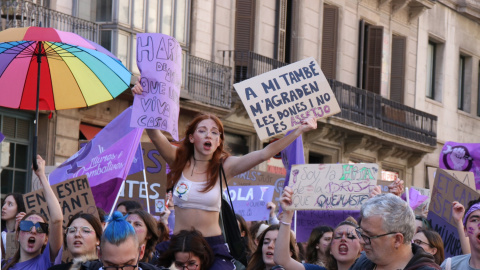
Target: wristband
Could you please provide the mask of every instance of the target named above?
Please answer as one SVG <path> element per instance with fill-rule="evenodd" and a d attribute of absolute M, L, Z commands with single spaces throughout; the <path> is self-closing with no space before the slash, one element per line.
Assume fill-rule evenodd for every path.
<path fill-rule="evenodd" d="M 280 223 L 285 225 L 290 226 L 291 224 L 292 223 L 283 222 L 285 221 L 280 221 Z"/>

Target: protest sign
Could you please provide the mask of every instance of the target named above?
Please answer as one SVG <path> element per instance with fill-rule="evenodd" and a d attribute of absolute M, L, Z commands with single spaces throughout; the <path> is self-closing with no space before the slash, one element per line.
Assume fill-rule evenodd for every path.
<path fill-rule="evenodd" d="M 261 140 L 283 133 L 300 125 L 303 120 L 309 117 L 321 118 L 336 114 L 341 111 L 337 101 L 329 85 L 318 64 L 313 57 L 311 57 L 284 67 L 267 72 L 263 74 L 233 85 L 242 101 L 244 106 L 252 121 L 258 135 Z"/>
<path fill-rule="evenodd" d="M 475 190 L 476 190 L 475 179 L 473 172 L 461 171 L 449 170 L 445 170 L 444 168 L 444 171 L 448 173 L 456 179 L 460 181 L 469 187 Z M 433 187 L 435 176 L 435 174 L 438 168 L 434 167 L 428 167 L 427 170 L 428 179 L 430 188 Z"/>
<path fill-rule="evenodd" d="M 377 185 L 379 185 L 381 189 L 381 192 L 384 193 L 389 193 L 389 189 L 388 186 L 393 183 L 393 181 L 381 180 L 377 180 Z"/>
<path fill-rule="evenodd" d="M 459 201 L 462 205 L 467 206 L 469 201 L 473 200 L 478 198 L 478 193 L 461 182 L 442 169 L 438 169 L 436 173 L 434 184 L 431 193 L 431 198 L 428 215 L 427 219 L 431 222 L 432 226 L 440 235 L 444 243 L 445 251 L 445 256 L 448 257 L 462 254 L 459 237 L 455 223 L 452 217 L 452 201 Z"/>
<path fill-rule="evenodd" d="M 228 180 L 229 187 L 236 186 L 244 186 L 259 185 L 274 186 L 273 202 L 276 204 L 277 210 L 279 206 L 279 199 L 280 195 L 283 191 L 285 179 L 284 175 L 275 174 L 256 170 L 250 170 L 234 177 Z"/>
<path fill-rule="evenodd" d="M 85 175 L 79 177 L 67 180 L 58 184 L 51 186 L 51 187 L 59 202 L 64 217 L 63 224 L 63 229 L 66 229 L 66 226 L 70 218 L 78 212 L 86 212 L 98 217 L 98 213 L 87 176 Z M 37 190 L 23 195 L 25 206 L 27 212 L 32 211 L 43 214 L 49 221 L 49 213 L 43 189 L 39 189 Z"/>
<path fill-rule="evenodd" d="M 347 217 L 351 216 L 357 220 L 360 214 L 360 210 L 332 210 L 334 211 L 318 210 L 313 211 L 307 210 L 297 211 L 296 228 L 296 238 L 297 242 L 305 242 L 309 239 L 310 234 L 315 227 L 322 226 L 329 226 L 335 228 L 340 222 L 344 221 Z M 292 227 L 294 227 L 294 223 L 292 223 Z"/>
<path fill-rule="evenodd" d="M 451 142 L 446 142 L 440 154 L 439 161 L 439 167 L 443 169 L 453 170 L 458 171 L 468 171 L 473 172 L 476 186 L 475 190 L 476 189 L 480 190 L 480 143 L 458 143 L 449 141 Z"/>
<path fill-rule="evenodd" d="M 158 33 L 142 33 L 137 35 L 137 64 L 142 76 L 140 83 L 144 89 L 142 95 L 135 95 L 132 116 L 130 122 L 130 126 L 144 128 L 153 128 L 168 131 L 177 142 L 179 140 L 178 133 L 179 104 L 180 90 L 182 79 L 182 50 L 179 44 L 173 37 Z"/>
<path fill-rule="evenodd" d="M 1 258 L 6 260 L 13 257 L 15 253 L 18 249 L 18 242 L 16 239 L 16 233 L 14 232 L 7 232 L 6 237 L 6 246 L 4 258 Z"/>
<path fill-rule="evenodd" d="M 268 202 L 272 201 L 274 190 L 274 186 L 230 186 L 229 189 L 234 209 L 236 214 L 240 214 L 246 221 L 255 221 L 268 220 L 270 211 L 267 207 Z"/>
<path fill-rule="evenodd" d="M 378 164 L 315 164 L 293 165 L 291 171 L 289 186 L 293 189 L 292 204 L 288 209 L 301 210 L 359 210 L 362 204 L 366 201 L 371 190 L 376 186 L 378 174 Z"/>
<path fill-rule="evenodd" d="M 139 172 L 131 175 L 128 175 L 124 185 L 124 189 L 120 191 L 120 192 L 117 204 L 123 201 L 132 200 L 139 202 L 143 207 L 143 209 L 147 210 L 146 197 L 147 199 L 147 190 L 149 199 L 150 213 L 153 214 L 158 213 L 156 207 L 156 200 L 165 198 L 166 190 L 166 163 L 160 155 L 158 151 L 152 143 L 141 143 L 143 154 L 143 158 L 145 166 L 145 170 L 147 181 L 147 187 L 145 184 L 143 172 Z"/>
<path fill-rule="evenodd" d="M 286 169 L 286 172 L 285 185 L 288 185 L 291 168 L 292 165 L 299 164 L 305 164 L 303 141 L 302 136 L 299 136 L 289 145 L 284 149 L 281 152 L 282 163 Z"/>

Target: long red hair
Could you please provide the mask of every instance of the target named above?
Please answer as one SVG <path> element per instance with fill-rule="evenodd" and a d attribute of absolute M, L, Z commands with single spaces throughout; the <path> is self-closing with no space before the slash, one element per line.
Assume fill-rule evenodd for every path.
<path fill-rule="evenodd" d="M 214 153 L 207 169 L 207 184 L 205 188 L 202 192 L 205 192 L 213 188 L 219 176 L 219 171 L 220 165 L 230 154 L 224 150 L 224 128 L 222 123 L 217 116 L 210 114 L 200 114 L 192 120 L 187 127 L 185 134 L 185 138 L 177 149 L 177 153 L 175 161 L 170 166 L 170 171 L 167 176 L 167 188 L 169 189 L 174 187 L 179 180 L 185 167 L 190 160 L 194 153 L 194 144 L 190 142 L 189 137 L 191 135 L 195 132 L 198 125 L 202 120 L 210 119 L 214 121 L 218 127 L 220 134 L 220 144 Z"/>

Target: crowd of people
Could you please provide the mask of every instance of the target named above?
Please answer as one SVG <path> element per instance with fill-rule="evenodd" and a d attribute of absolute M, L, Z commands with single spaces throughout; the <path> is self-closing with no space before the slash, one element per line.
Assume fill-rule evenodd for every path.
<path fill-rule="evenodd" d="M 280 198 L 282 213 L 277 216 L 273 202 L 266 206 L 272 211 L 268 222 L 246 222 L 241 215 L 237 215 L 238 227 L 246 250 L 248 261 L 247 265 L 240 265 L 231 254 L 219 222 L 221 202 L 220 171 L 224 171 L 227 179 L 249 170 L 275 155 L 304 133 L 316 128 L 318 122 L 313 118 L 306 118 L 294 132 L 260 150 L 252 152 L 240 157 L 232 156 L 224 149 L 224 130 L 221 122 L 215 115 L 203 114 L 193 119 L 186 129 L 185 136 L 178 147 L 171 144 L 160 130 L 147 129 L 147 133 L 162 157 L 169 165 L 167 188 L 171 191 L 171 206 L 174 210 L 174 220 L 169 219 L 168 214 L 159 219 L 155 218 L 134 201 L 126 201 L 117 205 L 117 210 L 109 217 L 99 208 L 99 216 L 80 212 L 72 216 L 64 229 L 62 211 L 45 175 L 45 162 L 41 157 L 37 157 L 38 168 L 35 172 L 42 184 L 49 211 L 48 219 L 40 214 L 26 211 L 21 194 L 7 194 L 2 205 L 2 254 L 5 254 L 7 233 L 14 233 L 19 246 L 13 257 L 2 260 L 2 269 L 50 269 L 54 270 L 73 269 L 133 270 L 138 269 L 180 269 L 184 270 L 233 269 L 261 270 L 268 269 L 308 270 L 315 269 L 341 270 L 346 269 L 480 269 L 480 200 L 471 202 L 465 211 L 464 206 L 456 202 L 452 205 L 453 217 L 461 234 L 463 255 L 445 259 L 443 243 L 438 233 L 433 230 L 425 217 L 416 216 L 408 204 L 399 197 L 403 188 L 402 184 L 397 182 L 392 186 L 391 193 L 381 194 L 377 188 L 372 191 L 371 198 L 362 205 L 359 220 L 349 217 L 332 228 L 321 224 L 313 230 L 305 245 L 297 242 L 291 225 L 294 211 L 288 209 L 292 202 L 293 190 L 285 186 Z M 136 94 L 143 92 L 138 82 L 131 90 Z M 166 227 L 173 224 L 171 231 Z M 66 256 L 69 261 L 62 261 Z"/>

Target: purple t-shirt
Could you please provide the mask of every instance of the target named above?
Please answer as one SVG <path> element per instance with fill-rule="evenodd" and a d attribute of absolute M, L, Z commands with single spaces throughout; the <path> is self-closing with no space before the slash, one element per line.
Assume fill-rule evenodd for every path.
<path fill-rule="evenodd" d="M 47 269 L 53 265 L 53 264 L 50 259 L 50 253 L 49 244 L 48 242 L 45 248 L 43 253 L 29 260 L 23 262 L 17 263 L 12 267 L 9 269 L 14 270 L 43 270 Z"/>

